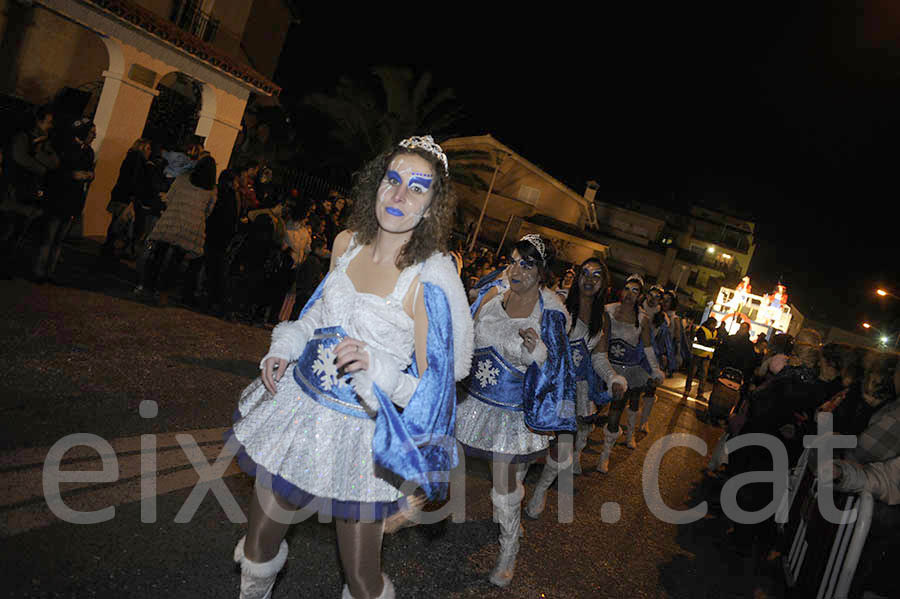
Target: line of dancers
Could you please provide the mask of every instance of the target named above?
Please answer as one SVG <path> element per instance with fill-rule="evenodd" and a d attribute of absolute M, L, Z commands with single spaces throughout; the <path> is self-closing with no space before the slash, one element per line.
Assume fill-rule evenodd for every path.
<path fill-rule="evenodd" d="M 489 580 L 501 588 L 512 582 L 522 531 L 523 480 L 529 464 L 544 456 L 546 462 L 524 511 L 527 517 L 540 518 L 549 488 L 562 471 L 581 473 L 581 459 L 598 405 L 611 404 L 597 471 L 608 472 L 611 448 L 621 433 L 620 419 L 627 405 L 626 444 L 634 449 L 640 400 L 644 397 L 643 423 L 649 418 L 654 388 L 663 378 L 653 347 L 653 311 L 659 311 L 658 297 L 641 306 L 644 284 L 638 275 L 629 276 L 621 303 L 602 304 L 611 279 L 601 258 L 586 259 L 565 302 L 544 285 L 552 263 L 552 248 L 538 235 L 526 235 L 512 248 L 510 266 L 483 284 L 470 307 L 454 262 L 445 250 L 456 205 L 446 155 L 430 136 L 408 138 L 364 167 L 354 188 L 354 210 L 346 230 L 335 239 L 330 270 L 297 319 L 274 328 L 270 348 L 260 364 L 261 376 L 243 391 L 228 440 L 243 471 L 256 477 L 247 532 L 233 552 L 241 571 L 240 598 L 267 599 L 288 556 L 285 536 L 295 510 L 314 510 L 334 517 L 346 599 L 394 598 L 394 586 L 382 570 L 381 553 L 384 532 L 397 529 L 423 501 L 446 499 L 450 472 L 458 463 L 457 441 L 468 455 L 491 460 L 491 499 L 500 529 L 498 558 Z"/>

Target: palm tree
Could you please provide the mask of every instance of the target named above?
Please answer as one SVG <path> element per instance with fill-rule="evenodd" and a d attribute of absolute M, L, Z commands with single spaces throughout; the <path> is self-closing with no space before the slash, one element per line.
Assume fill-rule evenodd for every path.
<path fill-rule="evenodd" d="M 350 171 L 411 135 L 426 133 L 438 138 L 461 118 L 462 108 L 454 102 L 456 93 L 448 88 L 431 92 L 432 76 L 427 72 L 417 77 L 409 67 L 379 66 L 371 70 L 374 79 L 371 83 L 345 76 L 341 78 L 332 92 L 311 94 L 304 98 L 303 104 L 316 110 L 332 123 L 326 142 L 334 150 L 320 154 L 321 166 L 338 164 Z"/>

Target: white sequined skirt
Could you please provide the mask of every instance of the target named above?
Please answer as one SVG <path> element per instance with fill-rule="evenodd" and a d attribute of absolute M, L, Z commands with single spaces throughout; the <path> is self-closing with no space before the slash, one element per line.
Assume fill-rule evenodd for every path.
<path fill-rule="evenodd" d="M 536 458 L 548 448 L 553 435 L 533 433 L 524 423 L 524 412 L 505 409 L 487 404 L 471 396 L 460 389 L 459 394 L 465 399 L 457 405 L 456 428 L 456 439 L 465 446 L 467 454 L 488 458 L 490 454 L 499 454 L 497 458 L 515 461 L 527 461 L 523 458 Z"/>
<path fill-rule="evenodd" d="M 273 399 L 258 378 L 242 392 L 239 407 L 240 419 L 233 425 L 233 433 L 251 460 L 307 494 L 342 501 L 371 503 L 396 501 L 404 495 L 397 488 L 404 482 L 388 471 L 375 465 L 373 461 L 372 443 L 376 421 L 344 414 L 319 404 L 302 391 L 295 381 L 292 366 L 279 382 Z"/>

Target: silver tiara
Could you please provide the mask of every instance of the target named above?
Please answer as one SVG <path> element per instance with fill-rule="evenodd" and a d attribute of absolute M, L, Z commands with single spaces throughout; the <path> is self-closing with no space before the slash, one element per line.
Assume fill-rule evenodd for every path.
<path fill-rule="evenodd" d="M 634 273 L 627 278 L 625 282 L 626 284 L 631 281 L 636 281 L 640 283 L 642 289 L 642 291 L 645 286 L 645 284 L 642 278 L 639 274 L 635 273 Z"/>
<path fill-rule="evenodd" d="M 441 162 L 445 171 L 445 175 L 449 174 L 447 157 L 441 147 L 436 143 L 430 135 L 424 136 L 414 136 L 399 142 L 399 146 L 407 149 L 418 148 L 422 149 L 436 156 Z"/>
<path fill-rule="evenodd" d="M 538 252 L 541 256 L 542 262 L 546 262 L 546 255 L 545 246 L 543 241 L 539 234 L 527 234 L 520 239 L 520 241 L 526 241 L 530 243 Z"/>

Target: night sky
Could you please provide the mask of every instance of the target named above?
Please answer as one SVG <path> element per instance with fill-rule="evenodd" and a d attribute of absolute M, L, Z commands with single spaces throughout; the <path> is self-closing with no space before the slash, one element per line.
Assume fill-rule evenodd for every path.
<path fill-rule="evenodd" d="M 598 180 L 601 191 L 641 192 L 648 201 L 669 204 L 701 198 L 724 209 L 751 213 L 758 224 L 758 250 L 750 269 L 755 291 L 767 291 L 781 278 L 801 313 L 862 333 L 861 320 L 895 333 L 900 332 L 900 300 L 878 299 L 873 290 L 881 284 L 900 296 L 897 165 L 900 136 L 900 8 L 878 7 L 892 3 L 860 0 L 856 3 L 823 0 L 816 2 L 725 3 L 676 3 L 664 10 L 648 4 L 575 10 L 561 5 L 558 14 L 520 4 L 503 4 L 503 8 L 442 3 L 407 6 L 382 4 L 348 15 L 328 6 L 311 6 L 292 29 L 276 77 L 287 99 L 330 88 L 341 74 L 365 74 L 374 64 L 401 64 L 432 73 L 434 87 L 452 87 L 467 115 L 453 135 L 490 134 L 581 194 L 588 180 Z"/>

